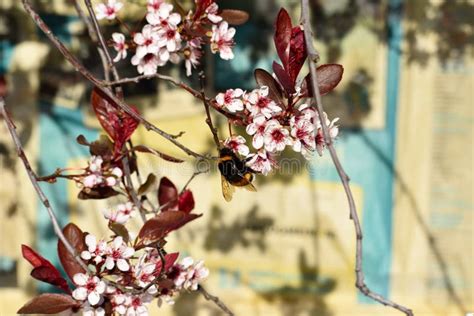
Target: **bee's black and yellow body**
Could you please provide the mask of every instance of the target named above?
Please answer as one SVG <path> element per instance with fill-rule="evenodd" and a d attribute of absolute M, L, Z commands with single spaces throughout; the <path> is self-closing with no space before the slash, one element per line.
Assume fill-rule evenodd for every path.
<path fill-rule="evenodd" d="M 222 188 L 224 197 L 227 201 L 231 201 L 234 190 L 233 186 L 239 187 L 243 187 L 251 191 L 256 191 L 255 187 L 251 183 L 254 177 L 254 171 L 250 168 L 246 166 L 245 161 L 239 159 L 231 149 L 227 148 L 222 148 L 220 151 L 220 156 L 218 164 L 218 168 L 221 173 L 222 177 Z"/>

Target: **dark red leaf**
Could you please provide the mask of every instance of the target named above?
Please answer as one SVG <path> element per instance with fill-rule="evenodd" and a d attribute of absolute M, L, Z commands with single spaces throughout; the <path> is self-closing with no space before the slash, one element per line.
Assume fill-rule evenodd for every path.
<path fill-rule="evenodd" d="M 179 253 L 178 252 L 174 253 L 166 254 L 164 257 L 165 261 L 165 265 L 164 272 L 167 272 L 174 264 L 179 256 Z M 157 262 L 156 267 L 154 273 L 160 273 L 162 264 L 161 260 Z"/>
<path fill-rule="evenodd" d="M 201 214 L 190 214 L 185 212 L 179 211 L 169 211 L 160 213 L 155 217 L 149 220 L 144 224 L 139 232 L 138 236 L 135 243 L 135 248 L 140 249 L 147 246 L 152 244 L 160 240 L 165 237 L 168 233 L 177 229 L 183 226 L 187 223 L 203 215 Z"/>
<path fill-rule="evenodd" d="M 136 129 L 139 122 L 128 114 L 120 110 L 119 109 L 117 104 L 98 88 L 94 88 L 91 97 L 91 103 L 99 122 L 104 129 L 114 142 L 114 153 L 118 155 L 124 143 L 129 140 L 131 136 Z M 138 110 L 132 106 L 132 110 L 138 113 Z"/>
<path fill-rule="evenodd" d="M 66 280 L 61 276 L 58 270 L 45 266 L 42 266 L 35 268 L 31 271 L 30 275 L 34 278 L 41 281 L 55 286 L 67 293 L 71 295 L 71 291 L 68 285 Z"/>
<path fill-rule="evenodd" d="M 163 177 L 160 181 L 158 192 L 158 199 L 159 205 L 163 207 L 162 210 L 164 212 L 168 210 L 175 209 L 178 204 L 178 192 L 176 187 L 167 177 Z"/>
<path fill-rule="evenodd" d="M 71 308 L 78 308 L 80 305 L 80 303 L 72 298 L 70 295 L 58 294 L 46 293 L 48 294 L 42 294 L 33 298 L 17 311 L 17 314 L 56 314 Z"/>
<path fill-rule="evenodd" d="M 272 67 L 274 72 L 280 83 L 283 87 L 287 95 L 292 94 L 296 91 L 291 79 L 286 71 L 281 65 L 274 61 Z"/>
<path fill-rule="evenodd" d="M 150 153 L 162 158 L 163 159 L 167 161 L 178 163 L 180 163 L 184 162 L 184 160 L 165 154 L 157 150 L 147 146 L 143 145 L 136 145 L 138 146 L 134 146 L 133 149 L 135 151 L 146 153 Z"/>
<path fill-rule="evenodd" d="M 192 211 L 195 207 L 195 203 L 193 195 L 191 191 L 190 190 L 186 190 L 182 193 L 181 193 L 178 199 L 178 210 L 188 213 Z"/>
<path fill-rule="evenodd" d="M 229 9 L 224 9 L 219 14 L 225 21 L 232 25 L 239 25 L 243 24 L 247 22 L 249 18 L 249 14 L 246 12 L 241 10 Z"/>
<path fill-rule="evenodd" d="M 67 293 L 71 292 L 69 288 L 65 279 L 61 275 L 59 271 L 46 259 L 40 255 L 31 248 L 25 245 L 22 245 L 22 255 L 34 268 L 31 273 L 31 276 L 40 281 L 48 283 L 58 287 Z"/>
<path fill-rule="evenodd" d="M 279 83 L 274 79 L 272 75 L 263 69 L 258 68 L 254 72 L 254 76 L 257 83 L 260 87 L 263 86 L 267 86 L 269 89 L 269 97 L 280 105 L 283 105 L 282 96 L 282 88 L 281 88 Z"/>
<path fill-rule="evenodd" d="M 6 79 L 4 75 L 0 75 L 0 97 L 4 97 L 5 98 L 7 96 L 8 88 Z"/>
<path fill-rule="evenodd" d="M 290 77 L 294 86 L 299 73 L 305 62 L 307 57 L 306 45 L 305 42 L 304 33 L 300 26 L 297 26 L 292 29 L 288 67 L 287 69 Z"/>
<path fill-rule="evenodd" d="M 76 260 L 73 255 L 71 255 L 62 242 L 58 240 L 57 250 L 60 261 L 64 269 L 70 280 L 73 280 L 73 276 L 78 273 L 85 273 L 85 271 L 79 264 Z M 65 237 L 74 249 L 78 255 L 79 254 L 86 249 L 84 238 L 84 234 L 80 228 L 72 223 L 68 223 L 63 229 L 63 233 Z"/>
<path fill-rule="evenodd" d="M 344 70 L 342 65 L 336 64 L 325 64 L 317 67 L 317 80 L 319 89 L 321 95 L 325 95 L 334 89 L 338 85 L 342 78 Z M 311 77 L 309 73 L 303 82 L 302 87 L 302 95 L 312 97 L 313 93 L 311 87 Z"/>
<path fill-rule="evenodd" d="M 290 42 L 292 30 L 292 26 L 291 19 L 287 11 L 283 8 L 279 11 L 275 25 L 274 43 L 279 57 L 282 62 L 284 68 L 288 70 L 288 66 L 290 47 Z"/>

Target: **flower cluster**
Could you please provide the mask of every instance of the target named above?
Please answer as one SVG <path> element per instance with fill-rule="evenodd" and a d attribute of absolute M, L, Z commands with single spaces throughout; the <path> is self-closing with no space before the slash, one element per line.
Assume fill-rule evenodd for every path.
<path fill-rule="evenodd" d="M 162 0 L 148 0 L 146 7 L 147 12 L 145 18 L 146 22 L 141 31 L 134 34 L 128 44 L 125 35 L 121 33 L 113 33 L 112 38 L 113 47 L 118 52 L 113 62 L 117 62 L 127 57 L 127 51 L 130 47 L 135 49 L 135 53 L 131 59 L 132 65 L 136 66 L 139 74 L 150 75 L 156 74 L 158 67 L 165 66 L 168 62 L 177 63 L 184 59 L 187 76 L 191 75 L 192 69 L 197 67 L 203 54 L 204 44 L 209 44 L 212 53 L 218 53 L 222 59 L 228 60 L 234 57 L 232 50 L 234 43 L 235 28 L 229 27 L 228 23 L 219 15 L 218 5 L 213 1 L 196 1 L 196 11 L 189 11 L 185 16 L 174 11 L 174 6 Z M 123 7 L 122 3 L 116 0 L 108 0 L 107 3 L 100 3 L 95 8 L 97 19 L 115 20 L 119 10 Z"/>
<path fill-rule="evenodd" d="M 126 224 L 130 218 L 134 217 L 136 213 L 136 209 L 134 205 L 130 202 L 125 203 L 117 205 L 115 208 L 110 208 L 103 210 L 103 214 L 105 218 L 109 220 L 111 222 L 121 224 Z"/>
<path fill-rule="evenodd" d="M 104 159 L 100 156 L 91 156 L 89 161 L 88 166 L 85 170 L 85 174 L 82 176 L 80 181 L 85 188 L 92 188 L 104 186 L 112 187 L 118 184 L 119 180 L 123 174 L 122 170 L 118 167 L 113 167 L 108 164 L 104 164 Z"/>
<path fill-rule="evenodd" d="M 252 146 L 257 152 L 251 154 L 244 137 L 239 135 L 233 135 L 225 140 L 224 145 L 243 157 L 247 158 L 247 165 L 256 171 L 266 175 L 277 166 L 276 156 L 283 151 L 290 145 L 294 151 L 301 152 L 306 159 L 310 159 L 313 152 L 317 151 L 321 156 L 325 145 L 322 135 L 321 121 L 316 111 L 304 103 L 291 110 L 278 103 L 269 96 L 269 87 L 262 86 L 248 93 L 240 89 L 230 89 L 223 93 L 219 93 L 215 98 L 215 103 L 217 107 L 230 113 L 235 113 L 243 118 L 246 132 L 252 139 Z M 338 119 L 329 122 L 326 113 L 324 119 L 330 131 L 330 135 L 334 140 L 338 134 L 338 128 L 335 124 Z M 297 92 L 293 97 L 298 97 Z"/>

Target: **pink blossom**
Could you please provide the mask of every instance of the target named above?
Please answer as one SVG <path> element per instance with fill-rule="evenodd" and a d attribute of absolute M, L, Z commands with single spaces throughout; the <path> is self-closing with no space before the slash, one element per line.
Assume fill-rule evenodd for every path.
<path fill-rule="evenodd" d="M 160 66 L 164 64 L 160 58 L 154 54 L 150 53 L 149 53 L 141 58 L 140 58 L 136 55 L 133 56 L 131 60 L 132 65 L 133 65 L 137 66 L 137 70 L 140 74 L 149 75 L 153 75 L 157 73 L 157 69 L 159 65 Z"/>
<path fill-rule="evenodd" d="M 207 17 L 212 23 L 216 24 L 222 21 L 222 17 L 218 15 L 218 5 L 214 2 L 207 7 L 205 11 L 207 15 Z"/>
<path fill-rule="evenodd" d="M 275 120 L 272 120 L 268 122 L 264 132 L 264 138 L 265 150 L 269 152 L 282 151 L 285 149 L 286 145 L 291 145 L 292 143 L 291 139 L 289 136 L 289 131 L 285 128 L 281 126 L 279 122 Z"/>
<path fill-rule="evenodd" d="M 177 13 L 171 13 L 174 7 L 170 4 L 162 3 L 156 11 L 150 12 L 146 15 L 147 22 L 156 27 L 167 28 L 172 28 L 176 29 L 178 25 L 181 21 L 181 16 Z"/>
<path fill-rule="evenodd" d="M 245 157 L 249 154 L 249 150 L 248 146 L 245 145 L 246 141 L 242 136 L 238 135 L 239 136 L 233 136 L 226 139 L 224 143 L 225 146 L 233 150 L 234 152 L 239 154 Z"/>
<path fill-rule="evenodd" d="M 232 47 L 234 46 L 234 42 L 233 38 L 235 34 L 235 28 L 229 27 L 227 22 L 223 21 L 218 25 L 213 25 L 212 29 L 211 46 L 211 50 L 213 54 L 219 52 L 221 58 L 225 60 L 229 60 L 234 58 L 234 55 L 232 51 Z"/>
<path fill-rule="evenodd" d="M 87 299 L 90 305 L 96 305 L 100 302 L 102 298 L 102 294 L 104 293 L 107 285 L 96 276 L 88 276 L 82 273 L 78 273 L 74 275 L 73 280 L 77 286 L 72 295 L 76 300 L 83 301 Z"/>
<path fill-rule="evenodd" d="M 217 104 L 221 107 L 223 107 L 229 111 L 233 113 L 237 112 L 238 111 L 242 111 L 244 108 L 243 103 L 241 99 L 244 93 L 242 89 L 229 89 L 224 93 L 220 93 L 215 97 Z"/>
<path fill-rule="evenodd" d="M 106 19 L 111 20 L 115 19 L 118 12 L 123 6 L 123 3 L 120 2 L 116 0 L 107 0 L 107 4 L 103 3 L 98 4 L 95 8 L 96 14 L 97 19 L 100 20 L 105 18 Z"/>
<path fill-rule="evenodd" d="M 204 262 L 201 260 L 194 263 L 194 260 L 190 257 L 186 257 L 178 264 L 173 267 L 174 271 L 178 271 L 174 279 L 174 283 L 177 288 L 183 288 L 189 290 L 197 290 L 199 282 L 207 278 L 209 274 L 209 270 L 204 266 Z"/>
<path fill-rule="evenodd" d="M 188 42 L 184 50 L 185 65 L 186 71 L 186 76 L 190 76 L 192 72 L 192 68 L 197 68 L 195 67 L 201 63 L 199 61 L 203 54 L 201 47 L 201 39 L 200 41 L 199 37 Z"/>
<path fill-rule="evenodd" d="M 162 4 L 164 3 L 164 0 L 147 0 L 147 11 L 150 12 L 157 12 Z"/>
<path fill-rule="evenodd" d="M 128 48 L 125 42 L 125 36 L 121 33 L 113 33 L 112 36 L 113 42 L 113 46 L 117 53 L 116 57 L 112 61 L 117 62 L 127 57 L 127 48 Z"/>
<path fill-rule="evenodd" d="M 181 46 L 181 36 L 176 27 L 175 27 L 167 26 L 169 27 L 164 27 L 158 30 L 157 33 L 159 37 L 158 43 L 160 47 L 166 47 L 166 49 L 170 52 L 174 52 L 178 50 Z"/>
<path fill-rule="evenodd" d="M 107 246 L 104 240 L 97 241 L 97 239 L 94 235 L 90 234 L 88 234 L 85 239 L 85 242 L 88 248 L 88 249 L 82 252 L 81 254 L 81 258 L 85 260 L 93 260 L 95 264 L 99 264 L 100 263 L 104 260 L 103 257 L 105 253 Z"/>
<path fill-rule="evenodd" d="M 291 131 L 291 135 L 294 141 L 293 144 L 293 150 L 297 152 L 301 152 L 304 157 L 308 159 L 311 157 L 311 153 L 316 149 L 316 145 L 315 126 L 313 123 L 308 120 L 300 120 L 293 124 L 292 123 Z"/>
<path fill-rule="evenodd" d="M 113 311 L 118 313 L 120 315 L 125 315 L 126 311 L 127 311 L 126 300 L 127 298 L 125 294 L 121 293 L 117 293 L 113 295 L 112 294 L 110 301 L 112 308 Z"/>
<path fill-rule="evenodd" d="M 127 307 L 126 314 L 128 316 L 148 316 L 148 309 L 146 305 L 150 303 L 153 298 L 153 297 L 147 294 L 137 295 L 131 295 L 127 294 L 126 302 L 128 309 Z"/>
<path fill-rule="evenodd" d="M 87 302 L 82 306 L 82 315 L 85 316 L 105 316 L 105 312 L 104 308 L 100 307 L 96 307 L 92 306 Z"/>
<path fill-rule="evenodd" d="M 272 100 L 268 96 L 269 91 L 267 86 L 263 86 L 258 89 L 254 90 L 245 96 L 245 101 L 247 109 L 250 111 L 252 116 L 256 116 L 258 114 L 263 114 L 266 118 L 270 118 L 274 115 L 282 111 L 281 107 L 280 107 Z"/>
<path fill-rule="evenodd" d="M 112 208 L 104 210 L 103 213 L 104 217 L 110 221 L 115 223 L 124 224 L 128 222 L 128 220 L 136 214 L 136 210 L 133 204 L 129 202 L 128 202 L 124 204 L 119 204 L 116 208 Z"/>
<path fill-rule="evenodd" d="M 271 155 L 272 154 L 268 153 L 264 150 L 261 150 L 257 152 L 259 153 L 251 154 L 247 157 L 250 159 L 246 162 L 247 166 L 256 171 L 261 173 L 266 176 L 275 166 L 276 168 L 276 163 L 274 159 Z"/>
<path fill-rule="evenodd" d="M 140 59 L 145 57 L 148 54 L 157 54 L 160 47 L 158 43 L 159 37 L 158 35 L 151 25 L 147 24 L 143 28 L 141 33 L 139 32 L 134 35 L 134 41 L 137 45 L 136 54 L 135 56 Z"/>
<path fill-rule="evenodd" d="M 252 144 L 255 149 L 261 149 L 264 143 L 264 135 L 265 129 L 267 125 L 267 120 L 263 114 L 258 114 L 253 118 L 252 123 L 251 123 L 247 125 L 246 130 L 247 134 L 252 135 L 253 135 L 253 137 Z"/>
<path fill-rule="evenodd" d="M 123 241 L 123 237 L 119 236 L 114 239 L 112 243 L 106 250 L 106 257 L 105 266 L 108 270 L 112 270 L 116 266 L 121 271 L 127 272 L 130 268 L 129 264 L 127 260 L 134 255 L 134 249 L 127 246 Z"/>
<path fill-rule="evenodd" d="M 322 156 L 324 148 L 326 147 L 326 145 L 323 134 L 320 120 L 318 120 L 318 130 L 316 136 L 316 149 L 319 155 Z M 333 119 L 335 120 L 329 121 L 329 120 L 326 113 L 323 113 L 326 125 L 328 127 L 329 137 L 333 140 L 337 137 L 339 130 L 338 126 L 334 124 L 340 119 L 338 118 Z"/>

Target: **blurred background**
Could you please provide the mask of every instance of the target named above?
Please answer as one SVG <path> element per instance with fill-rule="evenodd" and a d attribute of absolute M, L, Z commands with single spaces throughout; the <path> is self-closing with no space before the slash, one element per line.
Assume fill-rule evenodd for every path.
<path fill-rule="evenodd" d="M 340 133 L 335 147 L 349 176 L 362 219 L 364 235 L 364 270 L 369 288 L 412 309 L 416 315 L 461 315 L 474 311 L 473 180 L 474 32 L 474 0 L 312 0 L 311 5 L 313 26 L 319 39 L 316 43 L 323 63 L 340 63 L 346 68 L 341 84 L 323 100 L 330 118 L 340 117 Z M 166 248 L 206 260 L 212 274 L 205 284 L 210 292 L 216 294 L 239 315 L 401 315 L 363 297 L 354 286 L 354 233 L 345 196 L 328 153 L 309 162 L 290 156 L 290 165 L 267 177 L 257 179 L 258 194 L 239 190 L 230 204 L 221 197 L 219 174 L 215 172 L 197 177 L 191 184 L 196 200 L 196 210 L 205 215 L 172 236 Z M 16 0 L 1 0 L 0 5 L 0 94 L 5 95 L 8 108 L 14 117 L 24 146 L 39 175 L 51 174 L 58 167 L 83 166 L 88 158 L 88 151 L 74 141 L 79 134 L 95 140 L 101 132 L 89 105 L 91 85 L 81 78 L 39 31 Z M 56 264 L 56 238 L 46 213 L 37 199 L 15 152 L 5 126 L 0 125 L 0 315 L 12 315 L 31 295 L 48 289 L 29 277 L 30 265 L 21 258 L 20 244 L 29 244 Z M 238 8 L 251 13 L 249 22 L 237 28 L 235 59 L 228 63 L 208 54 L 206 61 L 209 95 L 230 88 L 254 89 L 253 70 L 258 67 L 271 71 L 271 63 L 276 57 L 272 39 L 274 19 L 281 5 L 288 9 L 296 22 L 299 16 L 299 0 L 271 0 L 249 1 L 217 1 L 222 8 Z M 151 80 L 125 86 L 126 101 L 137 106 L 149 120 L 170 133 L 186 131 L 180 140 L 199 152 L 214 153 L 212 138 L 205 123 L 202 105 L 187 94 L 163 82 Z M 101 73 L 99 58 L 70 1 L 62 0 L 32 2 L 52 29 L 99 78 Z M 84 230 L 103 236 L 107 234 L 100 210 L 111 202 L 78 201 L 75 184 L 60 181 L 42 185 L 64 225 L 72 220 Z M 182 294 L 174 306 L 161 307 L 159 315 L 220 315 L 220 310 L 196 294 Z M 180 187 L 188 180 L 195 168 L 195 162 L 189 161 L 179 167 L 150 157 L 140 157 L 139 163 L 144 170 L 167 176 Z M 133 140 L 190 159 L 155 134 L 140 129 Z M 135 23 L 143 0 L 133 0 L 120 14 L 125 22 Z M 185 78 L 183 67 L 172 66 L 161 71 L 198 87 L 197 80 Z M 118 65 L 122 76 L 136 76 L 136 70 L 125 61 Z M 214 115 L 223 139 L 227 136 L 224 118 Z M 103 23 L 106 38 L 119 27 L 113 23 Z M 155 305 L 152 314 L 159 313 Z"/>

